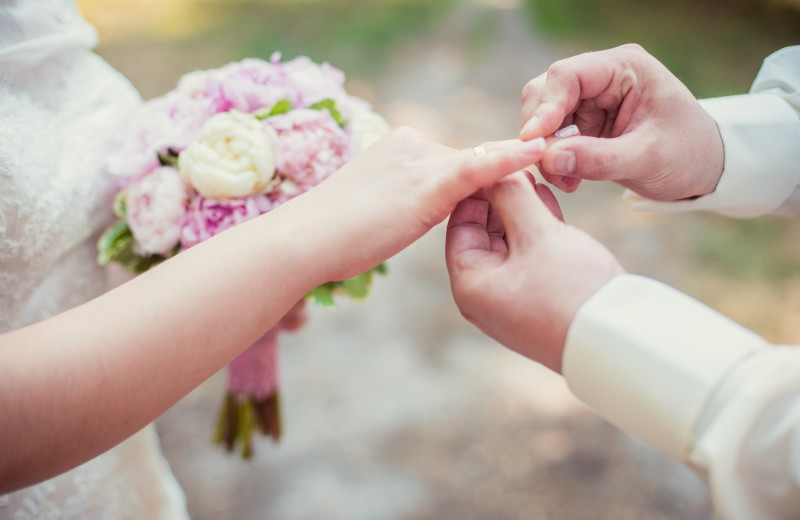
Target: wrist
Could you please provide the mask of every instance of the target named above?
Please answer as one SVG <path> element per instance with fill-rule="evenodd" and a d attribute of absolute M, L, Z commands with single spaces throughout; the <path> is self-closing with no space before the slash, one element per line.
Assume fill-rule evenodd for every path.
<path fill-rule="evenodd" d="M 273 210 L 286 212 L 281 219 L 280 244 L 286 244 L 287 260 L 305 284 L 308 291 L 324 283 L 348 279 L 376 266 L 383 258 L 370 262 L 370 250 L 374 249 L 383 238 L 375 233 L 375 218 L 369 219 L 366 214 L 376 215 L 381 213 L 373 208 L 370 213 L 367 201 L 358 202 L 353 197 L 344 197 L 327 189 L 325 183 Z"/>
<path fill-rule="evenodd" d="M 691 195 L 684 198 L 696 198 L 707 195 L 714 192 L 718 185 L 724 169 L 725 157 L 724 146 L 720 132 L 716 123 L 708 114 L 704 113 L 704 137 L 699 148 L 702 159 L 698 164 L 704 165 L 705 167 L 696 178 L 698 183 Z"/>
<path fill-rule="evenodd" d="M 260 229 L 256 232 L 261 244 L 261 255 L 272 256 L 279 254 L 282 258 L 282 263 L 286 266 L 284 286 L 291 286 L 293 295 L 300 299 L 316 287 L 331 280 L 329 271 L 331 262 L 335 262 L 336 250 L 331 243 L 331 230 L 326 227 L 331 220 L 325 205 L 309 203 L 306 199 L 306 193 L 283 204 L 258 218 Z"/>

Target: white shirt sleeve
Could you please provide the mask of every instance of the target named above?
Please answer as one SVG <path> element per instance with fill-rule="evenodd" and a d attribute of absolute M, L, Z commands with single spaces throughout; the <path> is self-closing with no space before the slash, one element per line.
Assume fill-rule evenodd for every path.
<path fill-rule="evenodd" d="M 791 216 L 800 216 L 800 110 L 800 45 L 783 49 L 767 58 L 753 84 L 750 94 L 701 100 L 701 105 L 717 123 L 723 143 L 725 156 L 723 174 L 715 191 L 703 197 L 669 202 L 652 201 L 627 190 L 625 196 L 635 209 L 653 211 L 709 210 L 733 217 L 752 217 L 770 213 Z"/>
<path fill-rule="evenodd" d="M 709 482 L 717 519 L 779 519 L 800 518 L 800 347 L 775 346 L 685 294 L 653 280 L 626 274 L 609 282 L 579 310 L 568 334 L 563 361 L 563 372 L 574 393 L 610 421 L 670 457 L 688 465 Z M 718 124 L 725 149 L 724 171 L 716 191 L 701 198 L 659 203 L 626 193 L 635 208 L 660 211 L 709 210 L 732 216 L 748 217 L 771 213 L 800 217 L 800 46 L 784 49 L 767 58 L 749 94 L 702 101 L 702 105 Z"/>
<path fill-rule="evenodd" d="M 666 455 L 688 465 L 709 482 L 717 519 L 788 519 L 800 516 L 800 347 L 770 346 L 765 340 L 686 295 L 656 281 L 633 275 L 622 275 L 608 283 L 580 309 L 570 329 L 563 358 L 563 372 L 573 392 L 605 418 Z"/>

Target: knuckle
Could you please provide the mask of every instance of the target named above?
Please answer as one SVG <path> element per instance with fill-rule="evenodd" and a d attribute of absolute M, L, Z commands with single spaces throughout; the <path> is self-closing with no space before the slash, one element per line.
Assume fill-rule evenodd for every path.
<path fill-rule="evenodd" d="M 554 62 L 550 65 L 547 72 L 547 76 L 562 79 L 574 74 L 575 68 L 579 64 L 581 59 L 586 56 L 592 53 L 585 53 L 573 57 L 561 59 Z"/>
<path fill-rule="evenodd" d="M 640 44 L 636 43 L 628 43 L 618 47 L 619 49 L 623 49 L 627 51 L 639 54 L 647 54 L 646 50 Z"/>
<path fill-rule="evenodd" d="M 566 72 L 567 67 L 568 69 L 568 64 L 566 60 L 562 59 L 554 62 L 548 67 L 547 73 L 548 77 L 562 77 Z"/>
<path fill-rule="evenodd" d="M 537 79 L 533 79 L 526 83 L 522 90 L 522 97 L 523 101 L 533 98 L 538 90 L 538 83 Z"/>
<path fill-rule="evenodd" d="M 390 134 L 399 137 L 409 137 L 415 134 L 417 132 L 413 128 L 407 125 L 403 125 L 396 127 L 390 131 Z"/>
<path fill-rule="evenodd" d="M 479 175 L 479 171 L 473 164 L 467 163 L 462 165 L 459 173 L 460 181 L 470 186 L 476 186 L 478 182 Z"/>
<path fill-rule="evenodd" d="M 529 181 L 524 177 L 519 175 L 513 174 L 515 175 L 509 175 L 500 180 L 497 184 L 499 189 L 508 190 L 516 190 L 522 188 L 525 184 L 529 184 Z"/>
<path fill-rule="evenodd" d="M 396 138 L 403 141 L 407 141 L 415 145 L 417 145 L 429 141 L 426 136 L 411 126 L 406 125 L 402 125 L 392 130 L 391 133 Z"/>

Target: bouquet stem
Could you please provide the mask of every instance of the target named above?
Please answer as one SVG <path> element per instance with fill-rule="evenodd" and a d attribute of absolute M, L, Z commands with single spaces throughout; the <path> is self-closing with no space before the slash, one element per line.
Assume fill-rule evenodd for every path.
<path fill-rule="evenodd" d="M 227 390 L 221 405 L 214 434 L 214 443 L 224 446 L 230 453 L 238 448 L 243 459 L 250 459 L 254 453 L 253 438 L 255 433 L 259 432 L 277 442 L 281 439 L 282 433 L 281 398 L 279 388 L 277 332 L 296 330 L 304 324 L 307 318 L 304 308 L 304 300 L 299 300 L 280 321 L 258 340 L 230 363 L 227 368 Z"/>
<path fill-rule="evenodd" d="M 249 459 L 253 456 L 253 434 L 257 430 L 264 436 L 271 437 L 274 442 L 279 442 L 282 432 L 282 425 L 280 403 L 280 394 L 277 390 L 263 399 L 249 397 L 241 403 L 232 393 L 227 393 L 223 399 L 215 430 L 214 441 L 217 445 L 222 445 L 231 453 L 238 445 L 242 458 Z"/>
<path fill-rule="evenodd" d="M 228 376 L 227 391 L 224 397 L 218 417 L 214 438 L 215 443 L 222 445 L 231 452 L 238 447 L 243 458 L 248 459 L 253 456 L 253 436 L 257 430 L 263 435 L 271 437 L 275 443 L 280 440 L 281 435 L 280 396 L 278 386 L 277 355 L 277 332 L 280 327 L 274 327 L 228 365 Z"/>

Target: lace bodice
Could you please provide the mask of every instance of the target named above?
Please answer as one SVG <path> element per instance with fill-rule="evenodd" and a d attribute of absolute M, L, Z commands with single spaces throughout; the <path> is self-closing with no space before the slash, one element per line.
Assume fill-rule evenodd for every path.
<path fill-rule="evenodd" d="M 0 0 L 0 333 L 36 322 L 93 298 L 105 289 L 105 274 L 96 264 L 95 242 L 99 233 L 109 221 L 113 186 L 103 167 L 113 130 L 126 113 L 140 102 L 137 91 L 121 76 L 90 51 L 96 42 L 96 32 L 79 16 L 73 0 Z M 0 519 L 59 518 L 103 519 L 186 518 L 182 496 L 160 452 L 152 425 L 107 453 L 55 479 L 0 498 Z"/>

